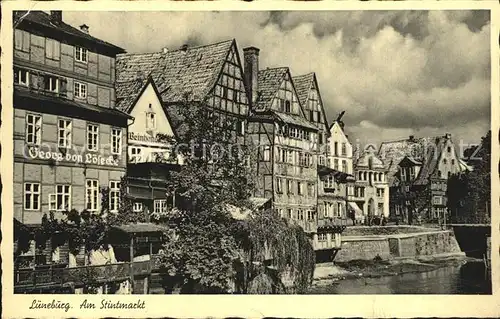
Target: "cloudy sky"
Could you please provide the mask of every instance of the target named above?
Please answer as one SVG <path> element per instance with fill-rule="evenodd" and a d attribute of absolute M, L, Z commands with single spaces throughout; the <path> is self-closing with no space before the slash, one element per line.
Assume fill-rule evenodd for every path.
<path fill-rule="evenodd" d="M 406 138 L 410 135 L 431 136 L 452 133 L 456 142 L 475 143 L 490 127 L 490 19 L 488 11 L 388 11 L 260 12 L 63 12 L 63 20 L 75 26 L 85 23 L 90 26 L 91 34 L 120 46 L 132 53 L 160 51 L 163 46 L 174 50 L 185 43 L 199 45 L 235 38 L 240 50 L 247 46 L 255 46 L 261 49 L 260 68 L 289 66 L 293 75 L 316 71 L 327 114 L 331 121 L 340 111 L 346 110 L 344 119 L 348 133 L 352 142 L 369 143 Z"/>

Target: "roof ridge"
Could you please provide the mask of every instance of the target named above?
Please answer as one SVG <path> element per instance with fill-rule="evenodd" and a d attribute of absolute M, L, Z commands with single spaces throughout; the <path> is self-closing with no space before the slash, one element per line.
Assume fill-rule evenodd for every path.
<path fill-rule="evenodd" d="M 259 72 L 268 71 L 281 69 L 285 70 L 289 70 L 289 67 L 284 66 L 282 67 L 271 67 L 273 68 L 267 67 L 266 69 L 262 69 L 257 72 Z"/>
<path fill-rule="evenodd" d="M 230 39 L 213 43 L 206 44 L 202 45 L 194 46 L 188 46 L 187 48 L 188 50 L 193 49 L 197 49 L 206 47 L 219 45 L 224 43 L 236 41 L 235 40 L 233 37 L 232 39 Z M 172 50 L 168 50 L 168 52 L 166 53 L 173 52 L 174 52 L 182 50 L 181 48 L 179 48 Z"/>
<path fill-rule="evenodd" d="M 292 76 L 292 80 L 293 79 L 301 77 L 311 76 L 315 74 L 315 73 L 316 72 L 312 71 L 308 73 L 295 76 Z"/>

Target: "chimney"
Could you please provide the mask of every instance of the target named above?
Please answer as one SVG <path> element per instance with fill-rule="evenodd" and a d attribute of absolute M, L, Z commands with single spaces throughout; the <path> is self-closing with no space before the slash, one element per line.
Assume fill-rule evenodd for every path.
<path fill-rule="evenodd" d="M 445 136 L 446 139 L 451 139 L 451 134 L 450 133 L 446 133 Z"/>
<path fill-rule="evenodd" d="M 62 11 L 58 10 L 59 11 L 50 11 L 50 18 L 54 23 L 58 23 L 62 22 Z"/>
<path fill-rule="evenodd" d="M 414 135 L 410 135 L 409 138 L 410 141 L 413 141 L 414 139 Z"/>
<path fill-rule="evenodd" d="M 256 103 L 258 91 L 258 86 L 257 79 L 259 68 L 259 55 L 260 49 L 253 47 L 248 47 L 243 49 L 244 55 L 244 77 L 249 95 L 251 98 L 251 104 L 252 106 Z"/>
<path fill-rule="evenodd" d="M 165 48 L 162 48 L 162 51 L 164 54 L 169 52 L 168 48 L 167 47 L 163 47 Z"/>
<path fill-rule="evenodd" d="M 81 25 L 80 26 L 81 31 L 83 31 L 83 32 L 88 34 L 89 32 L 89 26 L 85 24 Z"/>
<path fill-rule="evenodd" d="M 180 50 L 186 52 L 188 48 L 188 45 L 187 44 L 183 44 L 180 48 Z"/>

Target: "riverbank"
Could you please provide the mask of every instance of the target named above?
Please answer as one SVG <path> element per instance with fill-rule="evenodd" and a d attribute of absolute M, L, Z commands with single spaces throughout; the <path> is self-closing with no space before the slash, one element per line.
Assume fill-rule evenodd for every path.
<path fill-rule="evenodd" d="M 406 258 L 386 260 L 375 259 L 371 260 L 354 260 L 346 262 L 336 262 L 335 265 L 331 263 L 317 264 L 314 276 L 313 286 L 318 285 L 327 285 L 333 282 L 345 279 L 360 278 L 374 278 L 388 276 L 394 276 L 409 273 L 415 273 L 426 272 L 438 269 L 444 267 L 460 265 L 477 260 L 460 255 L 449 254 L 439 256 L 412 258 Z"/>

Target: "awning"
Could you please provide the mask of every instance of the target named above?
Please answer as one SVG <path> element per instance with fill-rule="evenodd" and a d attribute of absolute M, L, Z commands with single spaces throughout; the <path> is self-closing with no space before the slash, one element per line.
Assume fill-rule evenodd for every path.
<path fill-rule="evenodd" d="M 363 212 L 355 202 L 350 202 L 348 203 L 351 208 L 354 212 L 355 214 L 355 218 L 358 219 L 362 218 L 363 214 Z"/>

